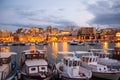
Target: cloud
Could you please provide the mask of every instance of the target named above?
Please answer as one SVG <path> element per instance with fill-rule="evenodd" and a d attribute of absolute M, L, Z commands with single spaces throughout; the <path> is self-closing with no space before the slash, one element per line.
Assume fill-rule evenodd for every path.
<path fill-rule="evenodd" d="M 76 25 L 76 23 L 67 19 L 64 19 L 57 16 L 51 15 L 47 16 L 43 16 L 40 18 L 35 18 L 31 17 L 33 18 L 27 18 L 30 20 L 39 22 L 43 22 L 44 24 L 44 22 L 50 24 L 48 25 L 59 26 L 65 26 L 72 25 Z"/>
<path fill-rule="evenodd" d="M 26 24 L 21 23 L 23 24 L 17 23 L 0 23 L 0 25 L 7 26 L 16 26 L 20 27 L 23 26 L 27 28 L 31 26 L 30 25 Z"/>
<path fill-rule="evenodd" d="M 120 25 L 120 1 L 118 0 L 107 0 L 99 1 L 99 0 L 95 2 L 97 3 L 92 4 L 88 4 L 88 6 L 87 10 L 92 13 L 95 17 L 90 21 L 88 22 L 91 23 L 95 24 L 108 25 Z"/>
<path fill-rule="evenodd" d="M 44 13 L 46 12 L 46 9 L 39 9 L 41 10 L 37 10 L 37 12 Z"/>
<path fill-rule="evenodd" d="M 61 8 L 59 9 L 57 10 L 59 11 L 64 11 L 66 9 Z"/>
<path fill-rule="evenodd" d="M 36 14 L 36 12 L 35 11 L 25 10 L 21 10 L 17 9 L 16 11 L 15 9 L 16 14 L 21 17 L 23 18 L 32 17 L 30 16 L 35 16 Z"/>
<path fill-rule="evenodd" d="M 2 26 L 11 26 L 22 27 L 29 28 L 33 26 L 36 27 L 42 27 L 43 28 L 49 25 L 54 26 L 52 27 L 57 27 L 62 28 L 66 26 L 72 25 L 73 26 L 77 25 L 72 21 L 65 19 L 59 19 L 55 20 L 57 19 L 46 18 L 42 19 L 34 18 L 28 18 L 33 22 L 29 23 L 24 23 L 20 22 L 22 23 L 15 22 L 17 23 L 6 22 L 8 23 L 2 22 L 0 24 Z M 33 23 L 37 21 L 39 23 Z"/>
<path fill-rule="evenodd" d="M 105 25 L 108 24 L 109 25 L 116 24 L 120 24 L 120 13 L 118 14 L 108 14 L 96 15 L 96 17 L 92 20 L 90 21 L 93 23 Z"/>

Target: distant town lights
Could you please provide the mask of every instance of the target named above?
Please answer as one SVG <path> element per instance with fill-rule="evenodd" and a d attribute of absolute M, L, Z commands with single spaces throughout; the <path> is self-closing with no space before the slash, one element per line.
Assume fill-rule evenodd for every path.
<path fill-rule="evenodd" d="M 120 32 L 117 32 L 116 35 L 116 37 L 120 37 Z"/>

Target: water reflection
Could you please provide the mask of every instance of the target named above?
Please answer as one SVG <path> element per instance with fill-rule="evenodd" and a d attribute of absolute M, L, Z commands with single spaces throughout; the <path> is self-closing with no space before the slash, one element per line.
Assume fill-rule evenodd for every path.
<path fill-rule="evenodd" d="M 103 48 L 105 52 L 108 52 L 108 42 L 104 42 L 103 44 Z"/>
<path fill-rule="evenodd" d="M 62 45 L 62 51 L 65 52 L 69 52 L 68 42 L 67 44 L 67 42 L 63 42 Z M 64 57 L 68 56 L 68 54 L 62 54 L 64 55 L 60 55 Z"/>
<path fill-rule="evenodd" d="M 4 46 L 6 47 L 1 47 L 0 50 L 2 52 L 10 52 L 10 47 L 8 46 Z"/>
<path fill-rule="evenodd" d="M 116 45 L 118 47 L 120 47 L 120 42 L 117 42 Z"/>
<path fill-rule="evenodd" d="M 58 56 L 58 43 L 56 42 L 52 42 L 52 57 L 56 59 Z"/>
<path fill-rule="evenodd" d="M 67 42 L 63 42 L 62 46 L 63 45 L 62 47 L 63 51 L 64 52 L 68 52 L 69 49 L 68 44 Z"/>

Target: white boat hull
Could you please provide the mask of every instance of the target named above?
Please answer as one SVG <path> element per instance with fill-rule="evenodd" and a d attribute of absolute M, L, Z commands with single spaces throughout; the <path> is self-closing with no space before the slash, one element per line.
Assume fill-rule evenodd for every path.
<path fill-rule="evenodd" d="M 106 79 L 114 80 L 118 80 L 120 77 L 120 73 L 105 73 L 97 72 L 93 72 L 93 76 Z"/>
<path fill-rule="evenodd" d="M 91 76 L 86 77 L 88 76 L 80 76 L 82 77 L 78 76 L 70 76 L 71 74 L 67 72 L 63 71 L 62 71 L 59 69 L 61 65 L 62 66 L 61 62 L 60 64 L 59 62 L 56 66 L 57 70 L 59 74 L 59 77 L 61 77 L 66 80 L 90 80 L 90 79 L 92 75 L 93 74 L 89 72 L 91 75 Z"/>

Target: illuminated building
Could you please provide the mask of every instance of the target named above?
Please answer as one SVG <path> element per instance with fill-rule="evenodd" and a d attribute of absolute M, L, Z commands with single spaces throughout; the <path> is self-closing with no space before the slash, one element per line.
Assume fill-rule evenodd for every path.
<path fill-rule="evenodd" d="M 94 27 L 82 27 L 78 30 L 78 34 L 81 38 L 79 39 L 84 40 L 92 40 L 96 39 L 96 28 Z"/>
<path fill-rule="evenodd" d="M 117 32 L 116 35 L 116 42 L 117 40 L 116 45 L 112 54 L 112 58 L 119 60 L 120 60 L 120 32 Z"/>

